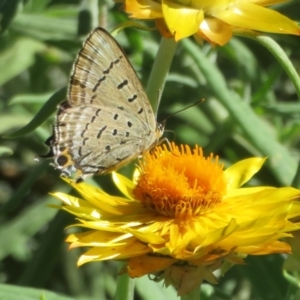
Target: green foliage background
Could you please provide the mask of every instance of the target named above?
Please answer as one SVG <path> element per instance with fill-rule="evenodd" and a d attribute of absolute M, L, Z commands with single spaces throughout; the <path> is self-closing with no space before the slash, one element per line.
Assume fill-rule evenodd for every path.
<path fill-rule="evenodd" d="M 0 0 L 0 156 L 0 283 L 0 299 L 113 299 L 116 287 L 116 276 L 119 266 L 115 262 L 95 263 L 76 268 L 76 261 L 80 254 L 80 250 L 67 251 L 65 226 L 74 223 L 74 217 L 46 206 L 59 203 L 48 193 L 54 191 L 71 192 L 59 177 L 59 172 L 49 165 L 49 160 L 35 161 L 36 154 L 46 154 L 48 150 L 44 142 L 50 135 L 57 104 L 64 99 L 71 66 L 84 38 L 93 27 L 100 25 L 109 31 L 122 22 L 128 20 L 126 16 L 113 1 L 95 0 Z M 280 64 L 263 45 L 246 38 L 232 38 L 226 46 L 213 48 L 209 44 L 197 45 L 191 38 L 180 42 L 167 80 L 157 118 L 162 121 L 166 116 L 203 98 L 205 102 L 168 119 L 166 129 L 174 132 L 165 134 L 177 143 L 197 144 L 202 145 L 206 154 L 213 152 L 220 155 L 226 166 L 246 157 L 256 156 L 269 157 L 265 166 L 250 184 L 279 186 L 291 185 L 295 176 L 299 159 L 300 127 L 300 104 L 295 88 Z M 202 299 L 300 299 L 297 286 L 297 273 L 289 281 L 283 276 L 282 267 L 285 257 L 278 255 L 248 258 L 246 266 L 234 266 L 216 287 L 204 286 Z M 128 55 L 144 86 L 146 86 L 161 38 L 157 31 L 146 32 L 133 28 L 129 28 L 118 34 L 117 39 Z M 169 299 L 175 295 L 172 289 L 165 290 L 159 285 L 143 278 L 136 281 L 136 299 Z M 280 44 L 298 72 L 300 68 L 300 37 L 274 35 L 274 39 Z M 276 7 L 282 13 L 299 22 L 300 3 L 296 0 Z M 89 180 L 111 193 L 117 193 L 108 175 Z M 120 171 L 130 176 L 133 166 L 127 166 Z M 147 26 L 155 26 L 148 21 Z"/>

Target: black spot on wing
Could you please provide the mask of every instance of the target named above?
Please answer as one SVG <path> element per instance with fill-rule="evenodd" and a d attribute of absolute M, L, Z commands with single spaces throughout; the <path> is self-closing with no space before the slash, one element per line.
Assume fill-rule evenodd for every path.
<path fill-rule="evenodd" d="M 85 128 L 81 133 L 81 137 L 83 138 L 85 133 L 88 129 L 90 123 L 86 123 Z"/>
<path fill-rule="evenodd" d="M 117 65 L 123 57 L 121 55 L 118 60 L 117 58 L 115 61 L 111 62 L 109 67 L 107 67 L 109 68 L 105 70 L 104 69 L 103 74 L 109 74 L 112 69 L 113 69 L 114 65 Z"/>
<path fill-rule="evenodd" d="M 100 78 L 97 83 L 92 90 L 94 92 L 96 92 L 101 83 L 106 80 L 106 76 L 104 76 Z"/>
<path fill-rule="evenodd" d="M 82 147 L 79 147 L 78 151 L 78 155 L 81 156 L 82 156 Z"/>
<path fill-rule="evenodd" d="M 104 131 L 106 130 L 107 126 L 103 126 L 99 131 L 97 135 L 97 139 L 99 139 Z"/>
<path fill-rule="evenodd" d="M 137 95 L 136 94 L 132 96 L 132 97 L 127 99 L 129 103 L 130 101 L 130 103 L 137 99 Z"/>
<path fill-rule="evenodd" d="M 128 80 L 126 79 L 118 85 L 117 88 L 120 89 L 124 88 L 127 84 L 128 86 Z"/>

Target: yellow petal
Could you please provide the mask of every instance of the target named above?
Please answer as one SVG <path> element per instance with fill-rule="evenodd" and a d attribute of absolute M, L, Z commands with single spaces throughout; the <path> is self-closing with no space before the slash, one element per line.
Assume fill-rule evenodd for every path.
<path fill-rule="evenodd" d="M 133 190 L 135 186 L 133 182 L 126 177 L 118 173 L 114 172 L 112 174 L 113 180 L 116 185 L 121 192 L 128 198 L 130 199 L 134 199 L 132 195 L 132 190 Z"/>
<path fill-rule="evenodd" d="M 300 35 L 300 29 L 298 25 L 294 22 L 288 18 L 273 10 L 251 3 L 247 1 L 236 1 L 233 5 L 229 6 L 226 10 L 214 10 L 212 13 L 213 16 L 220 19 L 230 25 L 246 29 L 262 31 L 263 32 L 268 32 L 286 34 L 293 34 Z"/>
<path fill-rule="evenodd" d="M 158 2 L 150 0 L 125 0 L 124 5 L 124 10 L 128 13 L 129 13 L 130 17 L 140 19 L 149 19 L 162 18 L 163 16 L 161 8 L 161 4 Z"/>
<path fill-rule="evenodd" d="M 258 5 L 265 6 L 269 6 L 281 3 L 287 2 L 290 0 L 250 0 L 252 1 L 248 1 L 250 2 Z"/>
<path fill-rule="evenodd" d="M 121 246 L 125 244 L 126 243 L 130 243 L 134 241 L 135 240 L 132 236 L 132 235 L 126 233 L 126 234 L 115 233 L 104 231 L 98 231 L 90 230 L 90 231 L 72 234 L 67 237 L 66 241 L 70 243 L 71 243 L 70 248 L 73 248 L 87 246 L 101 247 L 112 246 Z"/>
<path fill-rule="evenodd" d="M 164 38 L 173 38 L 173 36 L 168 28 L 167 24 L 166 24 L 164 19 L 162 18 L 160 19 L 156 19 L 155 22 L 156 26 L 161 34 Z"/>
<path fill-rule="evenodd" d="M 200 27 L 200 32 L 197 33 L 203 33 L 199 35 L 204 35 L 206 40 L 210 40 L 209 41 L 222 46 L 223 45 L 225 44 L 231 39 L 232 35 L 232 27 L 229 25 L 225 23 L 220 20 L 213 18 L 205 18 L 201 24 Z"/>
<path fill-rule="evenodd" d="M 126 231 L 130 233 L 138 239 L 145 243 L 162 244 L 166 241 L 162 238 L 162 237 L 157 234 L 148 232 L 146 233 L 143 231 L 129 229 Z"/>
<path fill-rule="evenodd" d="M 243 253 L 254 255 L 263 255 L 277 253 L 291 253 L 291 246 L 286 243 L 278 241 L 273 241 L 275 242 L 268 243 L 262 244 L 264 245 L 254 246 L 250 247 L 252 246 L 243 247 L 239 248 L 239 250 L 242 254 Z"/>
<path fill-rule="evenodd" d="M 111 259 L 126 259 L 133 256 L 140 256 L 150 252 L 150 248 L 146 245 L 138 241 L 132 242 L 134 243 L 129 243 L 122 247 L 95 247 L 89 250 L 82 255 L 80 257 L 77 264 L 79 266 L 85 263 L 93 261 L 101 261 Z"/>
<path fill-rule="evenodd" d="M 142 255 L 144 256 L 135 257 L 131 258 L 128 263 L 128 272 L 131 277 L 140 277 L 146 274 L 158 272 L 172 265 L 176 260 L 176 259 L 165 257 L 154 256 Z"/>
<path fill-rule="evenodd" d="M 263 158 L 255 157 L 256 158 L 251 158 L 240 161 L 231 166 L 224 171 L 224 175 L 225 175 L 228 181 L 228 187 L 227 185 L 228 190 L 233 189 L 239 188 L 241 186 L 251 178 L 253 177 L 253 175 L 259 171 L 266 159 L 267 158 Z"/>
<path fill-rule="evenodd" d="M 230 197 L 234 197 L 252 195 L 259 192 L 270 189 L 274 189 L 276 188 L 265 186 L 262 186 L 258 187 L 247 187 L 236 189 L 230 190 L 227 194 L 225 198 Z"/>
<path fill-rule="evenodd" d="M 180 5 L 170 1 L 162 0 L 162 8 L 164 17 L 169 30 L 174 36 L 176 41 L 194 34 L 198 31 L 200 24 L 204 18 L 204 14 L 202 10 L 186 7 Z"/>
<path fill-rule="evenodd" d="M 300 209 L 300 204 L 297 200 L 297 202 L 293 202 L 292 206 L 289 211 L 289 218 L 293 218 L 298 217 Z"/>

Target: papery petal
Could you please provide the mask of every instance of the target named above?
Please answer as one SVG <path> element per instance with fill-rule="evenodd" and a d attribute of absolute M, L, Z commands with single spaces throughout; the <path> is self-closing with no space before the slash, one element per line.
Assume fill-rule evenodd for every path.
<path fill-rule="evenodd" d="M 95 261 L 100 261 L 112 259 L 125 259 L 136 256 L 140 256 L 145 254 L 151 252 L 150 248 L 146 245 L 136 240 L 135 242 L 126 244 L 121 247 L 102 247 L 92 248 L 86 252 L 82 255 L 80 257 L 78 261 L 78 266 L 82 265 L 88 262 Z"/>
<path fill-rule="evenodd" d="M 146 235 L 145 232 L 142 232 L 138 230 L 133 230 L 129 229 L 126 231 L 130 233 L 134 236 L 143 242 L 149 244 L 147 243 L 158 244 L 162 244 L 166 241 L 162 237 L 155 233 L 146 232 L 148 233 Z"/>
<path fill-rule="evenodd" d="M 155 19 L 155 22 L 156 26 L 161 34 L 164 38 L 172 38 L 173 36 L 168 27 L 167 24 L 166 24 L 164 19 Z"/>
<path fill-rule="evenodd" d="M 294 22 L 288 18 L 281 14 L 273 10 L 254 4 L 250 3 L 247 1 L 237 1 L 231 6 L 230 6 L 225 10 L 216 10 L 212 12 L 213 16 L 233 26 L 252 30 L 256 30 L 264 32 L 269 32 L 287 34 L 293 34 L 300 35 L 300 29 L 298 25 Z"/>
<path fill-rule="evenodd" d="M 205 39 L 219 45 L 223 45 L 225 44 L 231 39 L 232 35 L 232 27 L 229 25 L 225 23 L 220 20 L 213 18 L 205 18 L 201 24 L 198 33 L 201 37 L 205 36 Z"/>
<path fill-rule="evenodd" d="M 114 181 L 119 190 L 128 198 L 131 199 L 133 199 L 132 192 L 135 186 L 133 182 L 124 176 L 118 173 L 114 172 L 113 171 L 112 176 Z"/>
<path fill-rule="evenodd" d="M 290 0 L 249 0 L 250 3 L 251 1 L 251 3 L 263 6 L 269 6 L 277 4 L 282 3 L 288 2 Z"/>
<path fill-rule="evenodd" d="M 162 0 L 162 8 L 164 17 L 169 30 L 175 37 L 176 41 L 194 34 L 198 31 L 200 23 L 204 20 L 204 11 L 196 9 L 182 6 L 173 2 L 165 0 Z"/>
<path fill-rule="evenodd" d="M 144 256 L 135 257 L 131 258 L 128 263 L 127 267 L 129 275 L 134 278 L 136 277 L 140 277 L 147 274 L 151 273 L 155 273 L 165 269 L 166 268 L 170 266 L 175 262 L 176 262 L 176 259 L 171 258 L 167 257 L 153 256 L 143 255 Z"/>
<path fill-rule="evenodd" d="M 224 175 L 227 177 L 228 187 L 227 185 L 228 190 L 238 188 L 241 186 L 251 178 L 252 178 L 254 174 L 258 172 L 262 166 L 266 158 L 261 158 L 255 157 L 257 158 L 251 158 L 240 161 L 229 167 L 224 171 Z"/>
<path fill-rule="evenodd" d="M 162 18 L 163 16 L 161 8 L 161 4 L 158 2 L 150 0 L 125 0 L 124 5 L 124 10 L 128 13 L 129 13 L 130 17 L 134 18 L 145 19 L 151 19 Z"/>
<path fill-rule="evenodd" d="M 131 240 L 135 240 L 131 235 L 125 234 L 114 233 L 105 231 L 91 231 L 93 230 L 85 232 L 77 233 L 69 235 L 66 241 L 72 244 L 70 246 L 71 250 L 73 248 L 87 246 L 101 247 L 114 246 L 121 246 L 125 244 L 126 243 L 130 242 L 130 238 L 131 236 Z"/>
<path fill-rule="evenodd" d="M 291 253 L 291 248 L 289 244 L 283 242 L 277 241 L 273 241 L 275 242 L 263 244 L 258 246 L 254 246 L 240 247 L 239 250 L 240 251 L 243 253 L 250 255 L 263 255 L 277 253 Z"/>

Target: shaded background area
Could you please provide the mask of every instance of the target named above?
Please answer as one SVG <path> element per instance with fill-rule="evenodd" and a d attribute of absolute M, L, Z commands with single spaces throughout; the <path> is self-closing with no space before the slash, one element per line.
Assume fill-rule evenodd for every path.
<path fill-rule="evenodd" d="M 0 47 L 0 212 L 0 283 L 45 289 L 77 299 L 111 299 L 115 292 L 117 272 L 120 266 L 116 262 L 95 263 L 76 268 L 76 261 L 81 252 L 77 249 L 68 252 L 64 240 L 68 232 L 64 228 L 74 222 L 74 217 L 46 206 L 59 203 L 49 193 L 54 191 L 73 192 L 61 181 L 59 172 L 49 165 L 51 160 L 34 160 L 38 154 L 46 154 L 48 150 L 44 142 L 50 135 L 57 104 L 64 99 L 72 64 L 84 38 L 92 28 L 99 24 L 109 31 L 129 18 L 120 10 L 120 6 L 111 1 L 31 0 L 1 0 L 0 5 L 1 26 Z M 226 46 L 213 48 L 209 44 L 196 45 L 191 37 L 192 49 L 185 43 L 179 43 L 162 98 L 157 120 L 162 120 L 174 112 L 201 99 L 206 101 L 168 119 L 166 129 L 174 131 L 165 135 L 177 143 L 200 144 L 206 154 L 213 152 L 220 156 L 225 165 L 253 156 L 269 156 L 271 162 L 280 160 L 282 164 L 268 163 L 249 184 L 278 186 L 290 184 L 296 171 L 299 159 L 300 125 L 300 104 L 293 85 L 275 58 L 259 44 L 246 38 L 233 38 Z M 281 272 L 284 257 L 277 255 L 265 257 L 255 257 L 247 260 L 247 265 L 233 267 L 216 287 L 204 287 L 213 295 L 210 299 L 240 299 L 282 299 L 290 287 Z M 131 27 L 117 35 L 117 40 L 124 47 L 145 88 L 161 38 L 157 31 L 145 32 Z M 226 78 L 227 88 L 236 98 L 240 115 L 247 119 L 251 110 L 262 123 L 253 122 L 249 127 L 257 137 L 264 131 L 264 145 L 258 145 L 256 140 L 252 140 L 232 117 L 227 108 L 215 92 L 218 86 L 218 79 L 212 84 L 204 75 L 200 65 L 194 60 L 200 53 L 205 56 L 204 66 L 217 68 L 220 76 Z M 278 42 L 289 56 L 296 69 L 300 69 L 300 37 L 275 35 L 274 39 Z M 156 284 L 150 285 L 145 278 L 137 281 L 136 299 L 153 299 L 154 295 L 163 295 L 164 291 Z M 300 21 L 300 1 L 291 1 L 276 8 L 294 20 Z M 27 293 L 37 300 L 35 290 L 13 288 L 0 285 L 0 293 L 12 292 L 12 299 L 19 299 Z M 117 193 L 110 176 L 106 175 L 88 180 L 98 184 L 109 193 Z M 124 175 L 131 176 L 134 164 L 120 170 Z M 59 299 L 57 295 L 47 294 L 47 299 Z M 154 26 L 153 22 L 144 22 L 149 26 Z M 273 156 L 275 146 L 278 157 Z M 287 169 L 280 169 L 286 163 Z"/>

